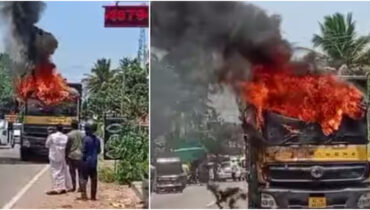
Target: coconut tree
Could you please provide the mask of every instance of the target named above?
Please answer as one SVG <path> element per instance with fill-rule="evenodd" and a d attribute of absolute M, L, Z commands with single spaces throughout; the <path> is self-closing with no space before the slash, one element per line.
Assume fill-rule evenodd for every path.
<path fill-rule="evenodd" d="M 104 58 L 97 60 L 97 61 L 91 71 L 91 74 L 85 74 L 85 78 L 83 80 L 86 86 L 86 90 L 90 93 L 96 93 L 101 90 L 111 82 L 115 75 L 116 71 L 111 69 L 111 63 L 110 59 L 106 59 Z"/>
<path fill-rule="evenodd" d="M 352 15 L 353 14 L 349 13 L 345 16 L 339 13 L 335 13 L 334 15 L 324 17 L 324 23 L 319 23 L 321 32 L 320 34 L 314 34 L 312 41 L 315 47 L 320 47 L 327 56 L 329 56 L 331 65 L 337 68 L 345 64 L 349 68 L 355 68 L 360 67 L 365 64 L 369 64 L 368 59 L 364 59 L 369 56 L 369 51 L 368 47 L 370 42 L 370 36 L 359 36 L 356 32 L 356 22 L 352 19 Z"/>

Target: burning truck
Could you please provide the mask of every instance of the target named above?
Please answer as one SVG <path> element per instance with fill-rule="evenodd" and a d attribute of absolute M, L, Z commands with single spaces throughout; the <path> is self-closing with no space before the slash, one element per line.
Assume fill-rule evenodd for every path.
<path fill-rule="evenodd" d="M 77 83 L 68 83 L 67 86 L 73 95 L 73 97 L 66 99 L 57 103 L 47 104 L 35 96 L 34 93 L 25 99 L 23 103 L 24 104 L 23 121 L 23 130 L 20 143 L 20 155 L 22 160 L 26 161 L 36 156 L 47 157 L 48 153 L 48 150 L 45 146 L 46 139 L 51 130 L 55 129 L 56 125 L 61 124 L 65 133 L 71 130 L 71 126 L 72 120 L 79 120 L 81 105 L 81 99 L 80 95 L 82 90 L 81 84 Z"/>
<path fill-rule="evenodd" d="M 248 151 L 247 156 L 249 171 L 249 206 L 255 208 L 369 208 L 370 204 L 369 171 L 369 157 L 367 129 L 368 125 L 367 102 L 367 76 L 345 76 L 337 78 L 331 75 L 313 76 L 308 75 L 295 77 L 284 76 L 277 74 L 261 82 L 260 78 L 247 82 L 244 87 L 245 93 L 248 94 L 245 98 L 247 105 L 243 118 L 243 124 Z M 265 87 L 268 93 L 262 93 Z"/>
<path fill-rule="evenodd" d="M 247 168 L 249 168 L 248 183 L 248 203 L 250 208 L 369 208 L 370 204 L 368 132 L 367 89 L 367 76 L 352 76 L 342 77 L 323 71 L 314 61 L 293 58 L 294 49 L 287 40 L 283 39 L 280 29 L 281 16 L 277 15 L 269 15 L 256 6 L 242 2 L 153 2 L 151 6 L 151 45 L 166 52 L 166 59 L 177 69 L 186 69 L 186 76 L 190 76 L 191 82 L 183 79 L 183 83 L 191 87 L 196 85 L 209 88 L 215 85 L 227 85 L 234 90 L 245 135 Z M 154 84 L 159 88 L 168 89 L 167 84 L 161 81 Z"/>
<path fill-rule="evenodd" d="M 27 160 L 36 155 L 47 156 L 47 150 L 45 147 L 45 141 L 50 131 L 58 124 L 63 124 L 65 132 L 71 129 L 71 123 L 73 119 L 79 120 L 82 87 L 80 83 L 68 84 L 61 75 L 57 73 L 56 66 L 50 58 L 58 46 L 58 42 L 52 34 L 43 30 L 35 25 L 38 21 L 46 5 L 42 2 L 0 2 L 0 14 L 4 23 L 8 28 L 8 34 L 6 34 L 6 49 L 11 59 L 12 67 L 12 72 L 17 99 L 23 108 L 23 130 L 21 138 L 21 142 L 20 152 L 22 160 Z"/>

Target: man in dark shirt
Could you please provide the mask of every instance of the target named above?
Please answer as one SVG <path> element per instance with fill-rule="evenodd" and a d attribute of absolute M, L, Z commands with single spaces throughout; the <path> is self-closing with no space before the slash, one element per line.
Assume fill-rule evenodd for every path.
<path fill-rule="evenodd" d="M 101 152 L 100 141 L 94 134 L 96 132 L 97 128 L 96 124 L 89 124 L 85 125 L 85 131 L 86 135 L 83 139 L 83 151 L 82 164 L 83 176 L 81 196 L 82 199 L 85 200 L 87 199 L 86 187 L 88 179 L 89 178 L 90 178 L 91 186 L 91 200 L 96 200 L 97 184 L 97 162 L 98 156 Z"/>

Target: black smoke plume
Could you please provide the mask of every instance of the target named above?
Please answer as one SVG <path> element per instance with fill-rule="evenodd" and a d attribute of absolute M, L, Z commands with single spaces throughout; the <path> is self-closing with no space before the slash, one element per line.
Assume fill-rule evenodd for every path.
<path fill-rule="evenodd" d="M 280 17 L 275 15 L 269 16 L 263 10 L 252 5 L 241 2 L 153 2 L 151 14 L 151 42 L 154 47 L 167 51 L 174 60 L 185 62 L 189 59 L 196 57 L 203 60 L 205 56 L 197 56 L 197 53 L 208 54 L 209 69 L 193 67 L 199 71 L 204 71 L 198 76 L 205 77 L 209 81 L 213 79 L 220 80 L 231 83 L 247 79 L 250 74 L 250 65 L 262 64 L 265 65 L 277 66 L 289 62 L 292 52 L 290 45 L 281 37 L 280 28 Z"/>
<path fill-rule="evenodd" d="M 13 73 L 22 75 L 25 73 L 30 73 L 38 63 L 46 62 L 54 52 L 58 45 L 58 42 L 52 34 L 41 29 L 34 25 L 39 21 L 39 19 L 45 7 L 45 3 L 41 2 L 33 2 L 0 2 L 0 15 L 6 28 L 8 29 L 5 38 L 5 50 L 10 56 L 13 62 Z"/>

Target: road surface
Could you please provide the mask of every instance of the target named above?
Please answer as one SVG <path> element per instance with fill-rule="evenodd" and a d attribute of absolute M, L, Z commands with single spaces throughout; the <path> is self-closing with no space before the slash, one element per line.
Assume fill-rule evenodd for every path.
<path fill-rule="evenodd" d="M 27 184 L 46 166 L 46 162 L 36 163 L 38 162 L 26 162 L 20 161 L 19 150 L 17 146 L 13 149 L 9 147 L 0 146 L 0 208 L 4 207 L 17 197 Z"/>
<path fill-rule="evenodd" d="M 166 208 L 167 209 L 206 209 L 204 208 L 213 209 L 219 208 L 216 205 L 208 206 L 207 205 L 214 201 L 214 197 L 211 192 L 207 190 L 205 185 L 201 186 L 197 185 L 188 185 L 182 193 L 161 194 L 151 193 L 151 208 L 160 209 Z M 247 186 L 246 182 L 224 182 L 220 183 L 220 188 L 233 187 L 238 186 L 246 190 L 247 192 Z M 247 202 L 238 202 L 238 208 L 247 209 Z"/>

